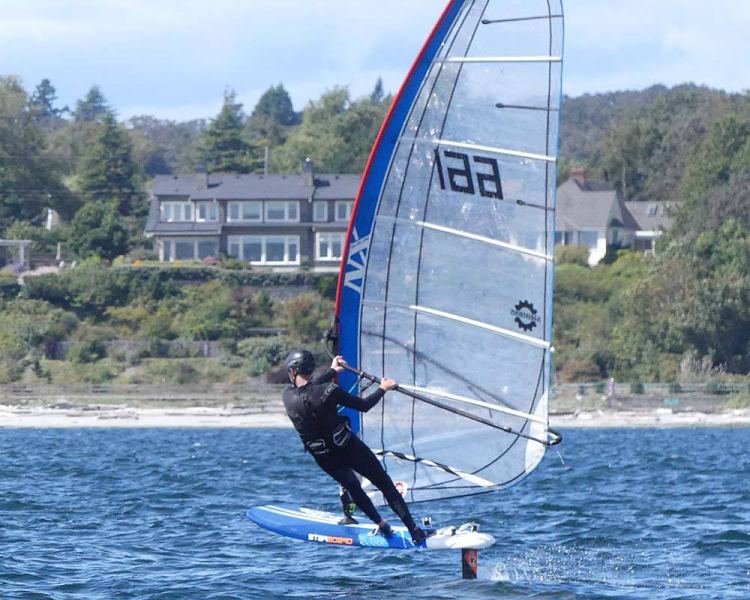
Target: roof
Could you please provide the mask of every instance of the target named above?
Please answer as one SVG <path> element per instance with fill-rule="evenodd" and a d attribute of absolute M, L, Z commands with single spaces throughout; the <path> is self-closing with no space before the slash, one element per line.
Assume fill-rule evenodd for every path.
<path fill-rule="evenodd" d="M 624 204 L 626 211 L 632 220 L 634 229 L 642 231 L 650 231 L 667 230 L 671 228 L 674 218 L 674 213 L 678 206 L 677 202 L 661 201 L 626 201 Z"/>
<path fill-rule="evenodd" d="M 309 185 L 309 176 L 301 175 L 263 175 L 249 174 L 241 175 L 216 173 L 218 174 L 159 175 L 154 178 L 152 187 L 154 196 L 185 196 L 193 200 L 260 200 L 265 199 L 276 200 L 307 199 L 312 196 L 318 199 L 354 199 L 358 188 L 360 176 L 355 174 L 315 174 L 315 186 Z"/>
<path fill-rule="evenodd" d="M 616 192 L 609 184 L 597 182 L 586 182 L 582 184 L 570 178 L 557 189 L 557 209 L 556 218 L 558 230 L 581 230 L 590 229 L 605 230 L 609 225 L 622 226 L 618 218 L 618 200 Z M 612 222 L 614 218 L 617 222 Z"/>

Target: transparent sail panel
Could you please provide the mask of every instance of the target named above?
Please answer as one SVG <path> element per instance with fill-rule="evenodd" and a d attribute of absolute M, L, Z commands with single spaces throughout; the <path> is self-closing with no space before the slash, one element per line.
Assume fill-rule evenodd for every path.
<path fill-rule="evenodd" d="M 558 0 L 488 0 L 463 2 L 424 75 L 391 148 L 389 164 L 375 195 L 360 198 L 361 224 L 369 212 L 369 240 L 356 331 L 341 330 L 341 335 L 356 335 L 359 367 L 365 371 L 391 377 L 433 403 L 390 392 L 381 404 L 363 417 L 361 434 L 368 446 L 379 451 L 389 474 L 407 490 L 407 501 L 419 501 L 476 493 L 511 486 L 531 471 L 543 457 L 547 432 L 554 236 L 555 180 L 561 90 L 562 8 Z"/>

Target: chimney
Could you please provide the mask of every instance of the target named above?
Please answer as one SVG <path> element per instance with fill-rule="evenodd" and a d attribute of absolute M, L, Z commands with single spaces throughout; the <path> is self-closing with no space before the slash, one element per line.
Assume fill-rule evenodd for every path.
<path fill-rule="evenodd" d="M 578 166 L 576 167 L 572 167 L 570 171 L 570 177 L 582 188 L 586 186 L 586 174 L 585 167 Z"/>
<path fill-rule="evenodd" d="M 208 172 L 205 163 L 197 163 L 196 166 L 196 188 L 204 190 L 208 189 Z"/>
<path fill-rule="evenodd" d="M 302 175 L 303 173 L 303 181 L 306 186 L 310 187 L 314 187 L 314 163 L 308 156 L 303 164 Z"/>

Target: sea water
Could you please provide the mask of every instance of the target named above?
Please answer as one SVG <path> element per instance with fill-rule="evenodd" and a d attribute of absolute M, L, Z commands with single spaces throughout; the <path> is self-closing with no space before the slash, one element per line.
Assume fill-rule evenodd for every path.
<path fill-rule="evenodd" d="M 302 451 L 292 430 L 169 429 L 0 430 L 0 598 L 56 599 L 83 598 L 171 599 L 290 598 L 537 598 L 750 599 L 750 429 L 569 430 L 558 452 L 552 449 L 534 474 L 510 491 L 414 506 L 415 514 L 430 514 L 436 524 L 476 520 L 498 540 L 493 548 L 480 552 L 480 579 L 461 581 L 458 552 L 394 551 L 326 546 L 283 538 L 264 531 L 245 519 L 244 512 L 250 506 L 279 501 L 335 511 L 338 490 Z"/>

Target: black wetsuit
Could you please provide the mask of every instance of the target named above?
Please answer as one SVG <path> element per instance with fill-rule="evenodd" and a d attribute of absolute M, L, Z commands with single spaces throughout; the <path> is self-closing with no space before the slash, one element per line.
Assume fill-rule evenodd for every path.
<path fill-rule="evenodd" d="M 286 411 L 302 440 L 306 450 L 312 455 L 318 465 L 346 489 L 357 506 L 375 523 L 381 522 L 381 516 L 361 486 L 355 471 L 366 478 L 381 491 L 389 505 L 411 532 L 416 527 L 404 500 L 372 451 L 351 431 L 348 419 L 337 412 L 337 406 L 342 405 L 365 413 L 379 402 L 385 393 L 381 388 L 363 398 L 351 395 L 332 382 L 336 372 L 330 369 L 306 385 L 297 388 L 290 386 L 283 391 L 283 400 Z"/>

